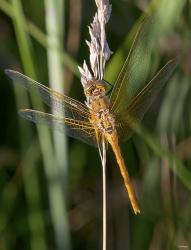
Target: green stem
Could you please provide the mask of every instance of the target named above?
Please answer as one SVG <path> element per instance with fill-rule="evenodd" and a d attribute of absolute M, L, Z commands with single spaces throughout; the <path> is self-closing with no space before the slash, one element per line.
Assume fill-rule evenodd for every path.
<path fill-rule="evenodd" d="M 46 250 L 45 227 L 42 212 L 41 214 L 40 202 L 41 200 L 39 195 L 40 191 L 39 185 L 37 179 L 37 173 L 34 167 L 36 162 L 34 160 L 30 162 L 30 167 L 34 170 L 29 182 L 27 178 L 23 178 L 26 197 L 27 203 L 28 201 L 29 212 L 28 216 L 29 224 L 31 235 L 30 239 L 31 249 L 38 250 Z M 25 31 L 25 19 L 22 10 L 22 6 L 20 0 L 11 0 L 14 17 L 13 22 L 16 36 L 22 62 L 24 70 L 29 76 L 35 77 L 35 72 L 34 65 L 31 54 L 31 44 L 30 40 Z M 32 139 L 32 134 L 29 126 L 25 126 L 23 122 L 20 122 L 20 128 L 22 132 L 21 143 L 23 157 L 24 157 L 29 141 L 26 139 Z M 26 96 L 21 96 L 21 92 L 16 88 L 15 87 L 18 107 L 20 102 L 28 103 Z M 40 101 L 36 101 L 35 97 L 32 96 L 33 101 L 36 105 L 40 104 Z M 33 192 L 29 192 L 29 190 L 33 189 L 33 185 L 35 185 L 35 196 Z M 42 136 L 39 130 L 39 137 L 41 137 L 42 142 Z M 40 235 L 37 237 L 35 236 Z"/>
<path fill-rule="evenodd" d="M 186 187 L 191 191 L 191 174 L 184 165 L 180 159 L 175 155 L 169 152 L 160 146 L 155 139 L 154 136 L 150 135 L 144 128 L 137 123 L 136 122 L 132 122 L 131 125 L 133 129 L 145 142 L 155 154 L 159 156 L 162 160 L 167 160 L 169 164 L 168 165 L 171 170 L 175 173 Z M 175 163 L 175 168 L 174 166 Z"/>
<path fill-rule="evenodd" d="M 33 23 L 31 21 L 25 20 L 25 31 L 31 35 L 35 40 L 45 48 L 48 48 L 50 45 L 48 43 L 46 34 L 39 28 Z M 62 52 L 61 57 L 62 63 L 66 66 L 79 78 L 80 76 L 79 71 L 77 67 L 77 63 L 70 55 L 63 51 Z M 4 0 L 0 0 L 0 10 L 6 14 L 8 16 L 14 20 L 15 13 L 12 5 L 8 2 Z"/>
<path fill-rule="evenodd" d="M 49 46 L 47 50 L 48 58 L 48 67 L 50 87 L 56 90 L 61 93 L 65 92 L 64 91 L 64 71 L 62 65 L 63 44 L 64 28 L 64 0 L 53 1 L 55 0 L 45 0 L 46 15 L 46 19 L 47 39 Z M 67 176 L 68 158 L 67 139 L 65 134 L 61 135 L 55 130 L 53 135 L 55 148 L 56 158 L 56 167 L 53 171 L 57 172 L 56 175 L 61 177 L 60 182 L 54 183 L 54 189 L 52 193 L 52 198 L 54 201 L 51 208 L 54 220 L 54 228 L 55 226 L 57 245 L 58 249 L 70 249 L 70 239 L 69 228 L 66 213 L 66 203 L 63 191 L 67 186 Z M 56 107 L 53 103 L 52 112 L 53 114 L 56 113 Z M 59 208 L 55 206 L 59 201 Z M 63 112 L 64 115 L 64 109 Z"/>

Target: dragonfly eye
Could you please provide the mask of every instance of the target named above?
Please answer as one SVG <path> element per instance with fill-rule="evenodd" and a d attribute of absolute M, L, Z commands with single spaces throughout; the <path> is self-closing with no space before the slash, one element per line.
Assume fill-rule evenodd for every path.
<path fill-rule="evenodd" d="M 102 85 L 98 85 L 97 87 L 96 85 L 96 89 L 101 93 L 105 93 L 106 92 L 105 88 L 106 87 Z"/>
<path fill-rule="evenodd" d="M 93 85 L 90 86 L 85 88 L 84 91 L 86 96 L 88 96 L 92 95 L 94 90 L 95 90 L 95 86 Z"/>
<path fill-rule="evenodd" d="M 98 89 L 99 91 L 100 92 L 105 92 L 106 90 L 106 84 L 104 80 L 97 80 L 95 83 L 97 91 Z"/>

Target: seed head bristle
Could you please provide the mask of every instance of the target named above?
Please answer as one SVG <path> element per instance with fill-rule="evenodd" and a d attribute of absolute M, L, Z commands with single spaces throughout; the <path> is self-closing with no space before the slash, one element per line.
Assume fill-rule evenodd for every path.
<path fill-rule="evenodd" d="M 90 59 L 90 63 L 92 74 L 88 68 L 87 64 L 84 60 L 83 68 L 79 67 L 79 68 L 81 75 L 81 81 L 83 86 L 91 79 L 93 78 L 98 79 L 103 79 L 103 77 L 105 69 L 105 65 L 106 63 L 109 59 L 112 53 L 110 49 L 106 39 L 105 26 L 107 23 L 109 19 L 111 14 L 112 8 L 111 4 L 109 4 L 109 0 L 95 0 L 96 5 L 97 7 L 97 11 L 90 26 L 88 26 L 89 30 L 90 37 L 90 41 L 86 41 L 87 46 L 88 44 L 90 54 L 89 61 Z"/>

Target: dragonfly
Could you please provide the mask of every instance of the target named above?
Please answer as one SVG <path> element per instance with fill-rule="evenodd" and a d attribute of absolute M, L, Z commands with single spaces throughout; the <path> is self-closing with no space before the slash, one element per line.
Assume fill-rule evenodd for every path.
<path fill-rule="evenodd" d="M 55 129 L 65 133 L 69 136 L 77 139 L 94 146 L 99 146 L 102 141 L 111 146 L 113 151 L 126 187 L 133 210 L 135 214 L 140 213 L 139 205 L 135 193 L 120 147 L 120 142 L 127 140 L 133 132 L 131 121 L 141 122 L 146 112 L 152 104 L 156 97 L 169 79 L 177 64 L 176 59 L 172 59 L 164 66 L 160 70 L 152 79 L 133 95 L 131 90 L 136 78 L 135 69 L 139 63 L 139 57 L 135 56 L 135 52 L 142 41 L 141 39 L 143 35 L 139 29 L 133 43 L 127 58 L 113 86 L 112 90 L 109 95 L 107 90 L 108 84 L 106 81 L 98 79 L 91 79 L 88 84 L 84 87 L 84 93 L 88 102 L 83 103 L 65 95 L 55 91 L 16 71 L 8 69 L 4 71 L 11 79 L 19 83 L 29 91 L 37 90 L 45 103 L 54 109 L 57 112 L 53 114 L 30 109 L 21 109 L 19 112 L 21 116 L 35 123 L 42 123 L 47 124 Z"/>

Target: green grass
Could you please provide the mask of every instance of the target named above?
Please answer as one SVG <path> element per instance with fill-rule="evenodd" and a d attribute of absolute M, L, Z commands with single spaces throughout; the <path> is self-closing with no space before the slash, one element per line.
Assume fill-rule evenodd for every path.
<path fill-rule="evenodd" d="M 98 153 L 95 149 L 59 134 L 50 132 L 46 127 L 36 127 L 18 117 L 17 112 L 19 108 L 32 107 L 41 110 L 47 110 L 38 95 L 32 93 L 29 98 L 25 90 L 12 83 L 4 76 L 3 69 L 10 68 L 21 71 L 40 82 L 48 82 L 50 87 L 63 92 L 66 84 L 71 87 L 69 93 L 77 99 L 83 100 L 77 67 L 77 61 L 81 62 L 88 57 L 88 49 L 85 45 L 85 39 L 88 39 L 88 25 L 92 19 L 95 9 L 93 1 L 82 2 L 83 12 L 77 12 L 81 21 L 79 51 L 75 56 L 71 56 L 66 50 L 71 21 L 68 14 L 72 8 L 73 1 L 56 1 L 46 0 L 43 4 L 36 1 L 0 0 L 0 61 L 1 65 L 0 78 L 0 185 L 0 249 L 6 250 L 29 249 L 35 250 L 56 249 L 100 249 L 102 240 L 101 179 L 101 164 Z M 190 6 L 189 1 L 175 0 L 158 0 L 148 8 L 152 21 L 144 27 L 146 34 L 140 46 L 139 56 L 147 48 L 149 52 L 135 70 L 135 76 L 139 76 L 136 88 L 150 78 L 159 67 L 172 58 L 178 55 L 180 59 L 176 71 L 145 117 L 142 125 L 135 126 L 135 135 L 121 147 L 136 189 L 142 210 L 141 216 L 136 216 L 132 213 L 119 171 L 113 156 L 109 151 L 107 160 L 108 220 L 108 249 L 155 250 L 190 249 L 191 243 L 190 211 L 191 207 L 190 193 L 191 189 L 191 152 L 190 148 L 191 126 L 190 55 Z M 144 14 L 134 1 L 113 1 L 113 12 L 107 27 L 108 41 L 114 53 L 108 65 L 105 78 L 113 84 L 118 73 L 125 60 L 138 24 Z M 65 82 L 67 75 L 66 67 L 70 69 L 74 77 L 71 85 Z M 47 15 L 47 9 L 52 9 L 54 16 Z"/>

